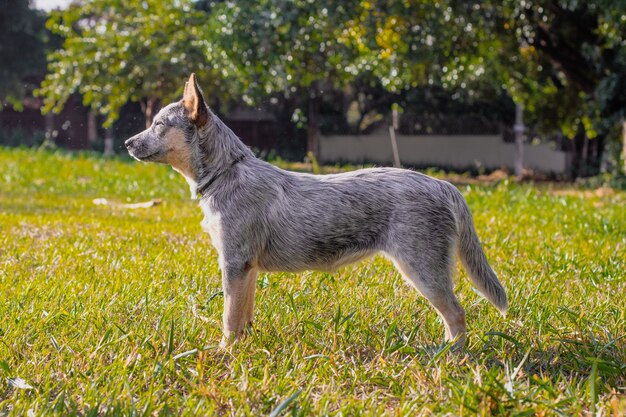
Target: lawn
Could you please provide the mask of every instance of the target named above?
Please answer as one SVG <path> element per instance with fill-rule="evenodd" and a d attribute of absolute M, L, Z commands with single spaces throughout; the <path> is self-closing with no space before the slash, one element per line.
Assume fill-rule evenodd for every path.
<path fill-rule="evenodd" d="M 183 178 L 167 167 L 87 154 L 0 149 L 0 415 L 270 415 L 464 415 L 625 415 L 626 401 L 626 192 L 608 188 L 584 189 L 560 184 L 520 185 L 506 179 L 493 183 L 458 185 L 468 201 L 487 256 L 509 293 L 510 311 L 505 319 L 473 290 L 459 266 L 457 294 L 468 314 L 468 347 L 457 357 L 443 345 L 443 325 L 430 305 L 409 287 L 385 258 L 377 257 L 333 274 L 312 272 L 262 274 L 258 283 L 255 329 L 231 350 L 218 350 L 223 300 L 215 251 L 200 227 L 202 215 Z M 160 199 L 162 204 L 134 209 L 123 204 Z M 94 204 L 103 197 L 107 204 Z"/>

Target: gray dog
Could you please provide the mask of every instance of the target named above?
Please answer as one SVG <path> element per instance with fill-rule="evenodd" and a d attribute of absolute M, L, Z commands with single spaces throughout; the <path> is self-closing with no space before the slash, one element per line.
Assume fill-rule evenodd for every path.
<path fill-rule="evenodd" d="M 208 109 L 193 73 L 185 86 L 183 100 L 164 107 L 155 117 L 153 126 L 124 142 L 130 153 L 135 159 L 169 164 L 187 179 L 194 197 L 201 194 L 200 204 L 205 216 L 202 226 L 209 234 L 218 253 L 224 295 L 223 346 L 238 338 L 252 321 L 258 271 L 291 271 L 314 270 L 331 271 L 381 251 L 392 260 L 405 279 L 430 301 L 444 321 L 446 340 L 454 342 L 457 349 L 463 346 L 466 332 L 465 313 L 454 295 L 452 276 L 456 251 L 462 261 L 474 286 L 503 313 L 508 309 L 506 293 L 489 264 L 474 229 L 472 217 L 464 198 L 452 184 L 408 170 L 385 168 L 365 169 L 343 174 L 319 176 L 285 171 L 257 158 L 223 122 Z"/>

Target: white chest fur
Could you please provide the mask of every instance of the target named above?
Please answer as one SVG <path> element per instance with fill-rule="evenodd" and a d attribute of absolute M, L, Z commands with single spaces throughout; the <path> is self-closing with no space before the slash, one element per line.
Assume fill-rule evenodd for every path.
<path fill-rule="evenodd" d="M 221 215 L 219 212 L 212 210 L 208 201 L 202 200 L 200 205 L 204 214 L 204 218 L 201 224 L 202 229 L 209 234 L 213 245 L 219 253 L 221 253 L 222 241 L 222 234 Z"/>

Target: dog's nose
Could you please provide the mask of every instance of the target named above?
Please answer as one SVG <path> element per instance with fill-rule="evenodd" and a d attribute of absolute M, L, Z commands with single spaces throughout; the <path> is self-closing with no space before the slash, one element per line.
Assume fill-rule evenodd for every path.
<path fill-rule="evenodd" d="M 134 138 L 129 138 L 131 139 L 127 139 L 124 143 L 124 144 L 127 149 L 130 149 L 130 146 L 131 148 L 134 141 Z"/>

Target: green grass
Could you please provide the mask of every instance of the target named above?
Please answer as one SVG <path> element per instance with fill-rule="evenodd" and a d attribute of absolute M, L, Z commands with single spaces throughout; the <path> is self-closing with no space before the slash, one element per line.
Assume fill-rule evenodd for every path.
<path fill-rule="evenodd" d="M 626 192 L 611 190 L 583 190 L 560 185 L 519 185 L 512 182 L 460 186 L 474 214 L 476 225 L 489 259 L 508 291 L 511 309 L 506 319 L 473 291 L 460 267 L 457 293 L 467 312 L 469 333 L 466 354 L 456 357 L 442 346 L 443 326 L 431 306 L 405 284 L 389 262 L 380 257 L 331 274 L 314 272 L 262 274 L 258 282 L 255 330 L 228 352 L 219 349 L 222 298 L 216 254 L 200 227 L 201 210 L 189 197 L 187 183 L 168 167 L 119 159 L 107 160 L 91 155 L 0 149 L 0 414 L 5 415 L 267 415 L 280 408 L 283 415 L 512 415 L 622 415 L 626 410 Z M 164 203 L 144 210 L 92 203 L 96 197 L 122 203 L 161 198 Z"/>

